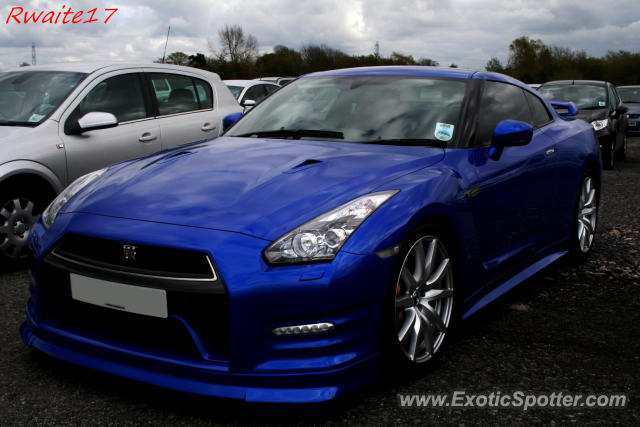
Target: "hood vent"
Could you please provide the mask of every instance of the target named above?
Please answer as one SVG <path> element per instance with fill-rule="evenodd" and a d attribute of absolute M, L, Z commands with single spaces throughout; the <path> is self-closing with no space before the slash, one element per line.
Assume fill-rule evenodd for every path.
<path fill-rule="evenodd" d="M 297 172 L 315 166 L 315 165 L 323 163 L 321 160 L 312 159 L 308 159 L 304 161 L 295 166 L 290 169 L 283 172 L 283 173 L 288 174 Z"/>

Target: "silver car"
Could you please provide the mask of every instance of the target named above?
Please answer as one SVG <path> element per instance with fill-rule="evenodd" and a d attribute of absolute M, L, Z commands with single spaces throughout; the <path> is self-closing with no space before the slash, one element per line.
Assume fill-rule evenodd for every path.
<path fill-rule="evenodd" d="M 223 129 L 223 120 L 235 117 L 243 110 L 217 74 L 198 69 L 162 64 L 94 64 L 68 63 L 45 66 L 31 66 L 0 73 L 0 263 L 27 258 L 28 254 L 27 241 L 29 230 L 48 203 L 66 186 L 81 175 L 113 163 L 146 155 L 175 146 L 218 136 Z"/>

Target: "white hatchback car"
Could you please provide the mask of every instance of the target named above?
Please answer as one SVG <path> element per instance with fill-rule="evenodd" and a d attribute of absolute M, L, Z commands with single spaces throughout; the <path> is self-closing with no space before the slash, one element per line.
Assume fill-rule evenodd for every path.
<path fill-rule="evenodd" d="M 194 68 L 162 64 L 101 64 L 68 63 L 19 68 L 0 73 L 0 263 L 28 257 L 27 240 L 29 230 L 47 204 L 66 186 L 81 175 L 120 161 L 148 155 L 161 150 L 218 136 L 224 127 L 238 118 L 242 109 L 217 74 Z"/>
<path fill-rule="evenodd" d="M 256 80 L 224 80 L 224 82 L 241 105 L 251 106 L 256 104 L 266 97 L 281 88 L 280 86 L 274 83 Z M 254 101 L 255 104 L 252 103 L 248 104 L 244 103 L 249 100 Z"/>

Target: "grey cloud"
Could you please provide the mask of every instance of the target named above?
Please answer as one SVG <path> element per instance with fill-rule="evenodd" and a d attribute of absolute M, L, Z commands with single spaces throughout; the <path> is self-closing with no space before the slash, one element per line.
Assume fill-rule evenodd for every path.
<path fill-rule="evenodd" d="M 161 56 L 168 24 L 172 27 L 167 52 L 181 50 L 189 54 L 200 52 L 208 54 L 207 39 L 217 45 L 217 31 L 226 24 L 238 24 L 258 39 L 261 51 L 267 51 L 279 43 L 296 49 L 307 43 L 322 43 L 351 54 L 367 54 L 372 52 L 374 44 L 378 40 L 383 56 L 396 51 L 416 57 L 428 57 L 447 65 L 452 62 L 464 67 L 482 68 L 490 57 L 497 56 L 505 62 L 510 41 L 522 35 L 541 39 L 546 43 L 585 51 L 589 54 L 599 56 L 610 50 L 638 51 L 640 44 L 640 11 L 635 0 L 613 0 L 606 2 L 575 0 L 516 0 L 510 1 L 444 0 L 243 0 L 143 0 L 135 2 L 120 0 L 74 0 L 72 7 L 77 10 L 120 8 L 108 24 L 49 25 L 4 23 L 12 4 L 0 5 L 0 68 L 14 66 L 23 61 L 30 62 L 30 42 L 37 43 L 39 63 L 72 59 L 89 60 L 153 60 Z M 27 10 L 60 10 L 62 2 L 41 0 L 14 2 Z"/>

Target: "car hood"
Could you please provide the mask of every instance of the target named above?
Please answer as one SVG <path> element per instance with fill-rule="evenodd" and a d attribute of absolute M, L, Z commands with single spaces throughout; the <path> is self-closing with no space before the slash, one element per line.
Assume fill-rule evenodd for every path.
<path fill-rule="evenodd" d="M 26 126 L 0 126 L 0 146 L 5 143 L 15 142 L 16 138 L 18 138 L 33 132 L 34 128 Z"/>
<path fill-rule="evenodd" d="M 640 103 L 624 103 L 625 106 L 628 107 L 628 113 L 635 114 L 640 114 Z"/>
<path fill-rule="evenodd" d="M 238 232 L 269 240 L 273 240 L 312 218 L 357 197 L 378 190 L 394 188 L 384 184 L 413 171 L 429 166 L 443 158 L 444 149 L 428 147 L 405 147 L 337 142 L 223 137 L 201 144 L 186 146 L 123 164 L 113 173 L 108 173 L 65 206 L 64 212 L 80 212 Z"/>
<path fill-rule="evenodd" d="M 596 120 L 602 120 L 607 118 L 607 109 L 596 109 L 594 110 L 579 110 L 575 117 L 589 122 Z"/>

